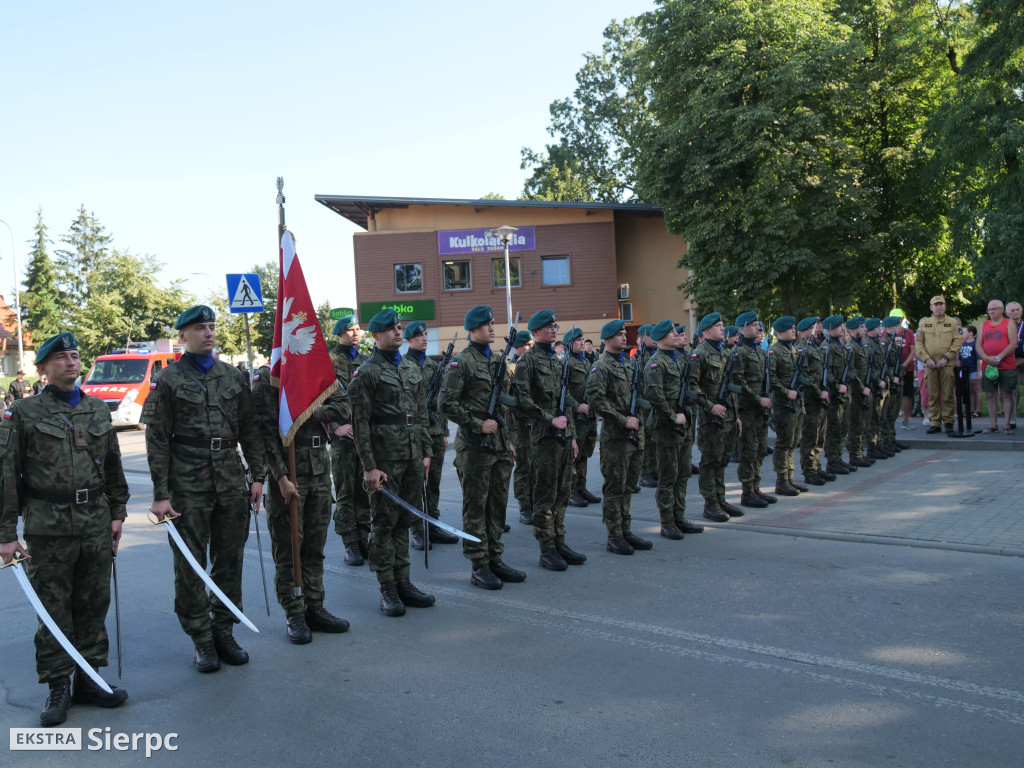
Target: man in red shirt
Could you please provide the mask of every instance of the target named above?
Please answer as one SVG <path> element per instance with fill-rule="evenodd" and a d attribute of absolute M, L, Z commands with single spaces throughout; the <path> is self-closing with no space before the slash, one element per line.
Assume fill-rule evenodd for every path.
<path fill-rule="evenodd" d="M 1015 367 L 1015 352 L 1017 345 L 1017 326 L 1014 321 L 1004 316 L 1003 302 L 997 299 L 989 302 L 987 310 L 989 319 L 983 322 L 980 336 L 976 348 L 978 356 L 984 364 L 983 368 L 982 389 L 986 394 L 991 425 L 983 433 L 994 433 L 998 431 L 996 400 L 995 393 L 999 390 L 1006 421 L 1004 431 L 1008 435 L 1014 433 L 1013 418 L 1013 400 L 1012 393 L 1017 389 L 1017 373 Z M 998 373 L 993 376 L 988 371 L 988 367 L 994 367 Z"/>

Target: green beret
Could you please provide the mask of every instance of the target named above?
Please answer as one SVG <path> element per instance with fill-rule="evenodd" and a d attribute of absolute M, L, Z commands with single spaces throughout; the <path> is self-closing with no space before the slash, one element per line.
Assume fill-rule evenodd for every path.
<path fill-rule="evenodd" d="M 738 327 L 731 325 L 726 325 L 724 331 L 724 337 L 727 339 L 739 333 Z"/>
<path fill-rule="evenodd" d="M 703 334 L 705 330 L 714 325 L 722 320 L 721 314 L 717 312 L 709 314 L 702 318 L 698 326 L 698 334 Z"/>
<path fill-rule="evenodd" d="M 534 332 L 556 321 L 555 313 L 551 310 L 543 310 L 531 316 L 528 321 L 528 330 Z"/>
<path fill-rule="evenodd" d="M 756 311 L 749 311 L 741 314 L 737 317 L 735 325 L 741 327 L 749 324 L 758 321 L 758 317 Z"/>
<path fill-rule="evenodd" d="M 205 305 L 198 305 L 185 310 L 179 317 L 174 326 L 175 330 L 180 330 L 192 324 L 201 323 L 215 322 L 215 315 L 212 309 Z"/>
<path fill-rule="evenodd" d="M 340 335 L 349 329 L 352 325 L 356 323 L 355 314 L 347 314 L 338 319 L 333 328 L 332 335 Z"/>
<path fill-rule="evenodd" d="M 684 325 L 680 325 L 676 327 L 676 329 L 677 333 L 681 334 L 686 332 L 686 326 Z"/>
<path fill-rule="evenodd" d="M 637 331 L 638 337 L 642 337 L 648 335 L 650 331 L 651 326 L 646 324 L 640 326 Z"/>
<path fill-rule="evenodd" d="M 493 312 L 490 306 L 486 305 L 479 305 L 471 308 L 466 314 L 464 320 L 464 330 L 472 330 L 478 327 L 494 320 Z"/>
<path fill-rule="evenodd" d="M 600 331 L 600 339 L 606 339 L 610 338 L 621 332 L 625 327 L 625 322 L 620 319 L 615 319 L 603 325 Z"/>
<path fill-rule="evenodd" d="M 846 322 L 846 326 L 848 330 L 854 330 L 860 327 L 864 322 L 864 317 L 858 315 L 848 319 Z"/>
<path fill-rule="evenodd" d="M 866 330 L 870 331 L 875 329 L 880 326 L 881 322 L 878 318 L 869 318 L 864 321 L 864 326 Z"/>
<path fill-rule="evenodd" d="M 666 319 L 652 326 L 650 330 L 650 335 L 653 340 L 657 341 L 663 338 L 674 329 L 674 322 L 670 319 Z"/>
<path fill-rule="evenodd" d="M 372 317 L 367 327 L 371 333 L 384 331 L 398 323 L 400 319 L 398 314 L 394 309 L 386 308 Z"/>
<path fill-rule="evenodd" d="M 796 327 L 798 331 L 806 331 L 811 329 L 818 320 L 817 316 L 811 316 L 800 320 Z"/>
<path fill-rule="evenodd" d="M 793 328 L 796 323 L 796 318 L 793 316 L 782 316 L 773 322 L 772 327 L 775 332 L 779 333 L 787 331 Z"/>
<path fill-rule="evenodd" d="M 513 341 L 513 347 L 520 347 L 525 345 L 532 341 L 532 334 L 528 331 L 522 330 L 517 332 Z"/>
<path fill-rule="evenodd" d="M 891 315 L 882 320 L 881 323 L 882 326 L 888 328 L 900 325 L 904 319 L 901 316 Z"/>
<path fill-rule="evenodd" d="M 843 315 L 831 315 L 822 320 L 822 327 L 826 330 L 831 330 L 840 327 L 844 321 Z"/>
<path fill-rule="evenodd" d="M 409 339 L 421 333 L 426 332 L 427 328 L 425 321 L 417 320 L 411 322 L 404 327 L 403 336 L 404 339 Z"/>
<path fill-rule="evenodd" d="M 563 336 L 563 342 L 566 346 L 570 346 L 574 340 L 583 336 L 582 330 L 578 328 L 573 328 Z"/>
<path fill-rule="evenodd" d="M 34 361 L 35 365 L 39 365 L 43 363 L 50 354 L 58 351 L 74 349 L 78 349 L 78 342 L 75 336 L 70 332 L 64 332 L 49 338 L 42 343 L 38 349 Z"/>

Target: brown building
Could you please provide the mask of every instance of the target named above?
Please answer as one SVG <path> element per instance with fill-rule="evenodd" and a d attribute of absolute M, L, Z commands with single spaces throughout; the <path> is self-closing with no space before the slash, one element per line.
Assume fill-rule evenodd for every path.
<path fill-rule="evenodd" d="M 445 345 L 462 326 L 466 311 L 477 304 L 491 305 L 502 336 L 507 330 L 504 246 L 486 231 L 506 225 L 518 228 L 509 247 L 512 311 L 520 313 L 520 328 L 525 328 L 528 317 L 541 309 L 554 309 L 563 333 L 576 325 L 597 344 L 601 325 L 621 316 L 635 335 L 635 326 L 668 318 L 692 328 L 694 320 L 687 296 L 677 289 L 687 274 L 676 267 L 687 246 L 682 237 L 667 233 L 661 209 L 650 205 L 506 200 L 467 200 L 317 195 L 314 199 L 367 231 L 354 234 L 354 256 L 359 317 L 363 324 L 384 307 L 394 307 L 405 320 L 426 320 L 432 340 Z"/>

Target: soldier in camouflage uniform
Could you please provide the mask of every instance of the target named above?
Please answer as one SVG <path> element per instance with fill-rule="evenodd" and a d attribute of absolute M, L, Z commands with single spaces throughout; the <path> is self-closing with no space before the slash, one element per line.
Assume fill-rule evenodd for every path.
<path fill-rule="evenodd" d="M 864 317 L 856 316 L 847 321 L 846 327 L 851 336 L 851 345 L 854 352 L 848 378 L 848 390 L 851 395 L 851 413 L 847 444 L 851 465 L 859 467 L 870 467 L 875 460 L 864 455 L 864 439 L 871 411 L 871 392 L 867 385 L 869 360 L 869 352 L 866 344 L 862 338 Z"/>
<path fill-rule="evenodd" d="M 488 415 L 488 406 L 501 363 L 490 347 L 495 337 L 493 312 L 489 306 L 481 305 L 471 309 L 465 316 L 464 327 L 469 333 L 470 344 L 451 361 L 441 393 L 439 406 L 444 416 L 459 425 L 455 446 L 456 454 L 455 466 L 462 486 L 463 510 L 463 530 L 482 539 L 479 543 L 463 539 L 463 553 L 472 564 L 471 583 L 485 589 L 500 589 L 504 582 L 525 582 L 526 574 L 507 565 L 502 559 L 504 548 L 502 537 L 504 529 L 509 486 L 515 449 L 510 441 L 511 432 Z M 508 371 L 502 373 L 502 388 L 508 393 Z M 492 435 L 493 445 L 487 448 L 483 444 L 487 435 Z M 507 425 L 511 413 L 501 405 Z"/>
<path fill-rule="evenodd" d="M 348 630 L 349 622 L 330 613 L 323 607 L 324 595 L 323 562 L 332 506 L 328 423 L 339 421 L 346 395 L 338 389 L 302 424 L 294 436 L 296 477 L 290 477 L 287 458 L 288 449 L 283 445 L 279 427 L 280 388 L 271 381 L 269 366 L 263 366 L 257 373 L 252 396 L 264 441 L 269 474 L 276 481 L 268 485 L 267 518 L 275 567 L 274 581 L 277 598 L 286 615 L 286 634 L 295 645 L 312 642 L 312 630 L 340 634 Z M 300 566 L 302 595 L 295 596 L 294 589 L 290 502 L 297 499 Z"/>
<path fill-rule="evenodd" d="M 881 429 L 881 421 L 888 393 L 888 377 L 886 359 L 889 354 L 889 344 L 885 341 L 879 318 L 870 318 L 865 321 L 865 331 L 868 337 L 869 347 L 873 360 L 871 376 L 872 404 L 865 437 L 866 455 L 875 459 L 887 459 L 896 454 L 880 447 Z"/>
<path fill-rule="evenodd" d="M 699 479 L 700 492 L 704 499 L 704 517 L 719 522 L 727 522 L 730 516 L 737 517 L 744 515 L 743 510 L 725 501 L 725 470 L 729 463 L 731 450 L 735 443 L 735 435 L 742 426 L 737 417 L 734 403 L 735 395 L 741 390 L 732 356 L 736 353 L 724 347 L 725 329 L 720 313 L 715 312 L 703 317 L 698 328 L 705 338 L 694 352 L 695 356 L 691 370 L 689 387 L 698 406 L 698 423 L 697 440 L 701 456 Z M 725 399 L 718 398 L 724 382 L 726 390 Z"/>
<path fill-rule="evenodd" d="M 901 444 L 896 438 L 895 425 L 900 413 L 902 396 L 902 372 L 903 338 L 898 332 L 903 318 L 898 316 L 890 316 L 881 321 L 887 337 L 887 348 L 888 394 L 884 411 L 881 421 L 881 438 L 883 447 L 893 452 L 899 452 L 908 447 L 906 443 Z"/>
<path fill-rule="evenodd" d="M 640 473 L 637 483 L 640 487 L 656 488 L 658 484 L 658 476 L 657 453 L 651 430 L 647 425 L 650 410 L 643 406 L 641 410 L 640 448 L 636 458 L 640 461 Z M 640 373 L 646 365 L 648 358 L 656 351 L 656 345 L 650 335 L 652 325 L 643 325 L 638 330 L 635 360 L 642 368 Z"/>
<path fill-rule="evenodd" d="M 768 420 L 771 404 L 771 394 L 766 388 L 766 371 L 768 367 L 768 355 L 760 346 L 761 329 L 756 312 L 748 311 L 737 317 L 737 324 L 741 334 L 738 346 L 738 375 L 742 388 L 738 396 L 738 415 L 743 425 L 743 431 L 739 438 L 739 450 L 740 460 L 737 474 L 742 486 L 741 504 L 748 507 L 764 508 L 777 501 L 776 497 L 763 493 L 760 488 L 761 468 L 767 452 Z"/>
<path fill-rule="evenodd" d="M 684 403 L 680 404 L 683 387 L 689 387 L 689 374 L 694 361 L 678 348 L 678 335 L 671 320 L 665 320 L 651 327 L 651 336 L 658 349 L 647 363 L 644 373 L 644 398 L 651 404 L 648 419 L 659 470 L 657 487 L 655 495 L 660 517 L 660 535 L 671 540 L 682 540 L 684 533 L 701 533 L 704 527 L 693 523 L 685 518 L 685 500 L 687 483 L 692 471 L 692 454 L 695 432 L 692 410 L 693 398 L 686 392 Z"/>
<path fill-rule="evenodd" d="M 800 379 L 806 361 L 794 345 L 797 332 L 795 327 L 796 319 L 792 316 L 784 316 L 774 320 L 773 327 L 777 339 L 770 349 L 768 360 L 771 370 L 770 380 L 772 392 L 774 426 L 776 437 L 773 465 L 776 475 L 776 493 L 785 496 L 797 496 L 800 491 L 790 484 L 794 469 L 794 453 L 799 435 L 800 415 L 803 405 L 800 395 L 801 387 Z"/>
<path fill-rule="evenodd" d="M 426 507 L 423 511 L 436 520 L 440 517 L 439 508 L 440 486 L 445 454 L 448 443 L 448 424 L 441 414 L 428 408 L 428 430 L 432 443 L 432 458 L 426 480 Z M 403 335 L 408 344 L 407 352 L 401 359 L 400 367 L 416 367 L 424 383 L 425 394 L 440 362 L 427 356 L 426 349 L 428 341 L 426 324 L 422 321 L 412 321 L 404 328 Z M 457 544 L 459 538 L 437 526 L 427 525 L 429 543 Z M 423 521 L 418 521 L 410 530 L 410 545 L 421 552 L 425 544 L 423 540 Z"/>
<path fill-rule="evenodd" d="M 514 457 L 515 465 L 513 475 L 513 492 L 519 506 L 519 520 L 522 524 L 532 526 L 533 522 L 532 511 L 533 506 L 532 491 L 532 470 L 530 452 L 527 450 L 517 451 Z M 532 336 L 528 330 L 517 331 L 509 358 L 507 370 L 510 383 L 510 395 L 515 396 L 514 376 L 517 364 L 533 343 Z M 512 443 L 519 446 L 528 446 L 531 424 L 530 420 L 517 409 L 513 408 L 508 410 L 510 420 L 508 426 Z"/>
<path fill-rule="evenodd" d="M 429 471 L 433 442 L 428 430 L 425 397 L 426 384 L 419 369 L 398 367 L 401 361 L 402 325 L 395 310 L 387 309 L 374 316 L 368 325 L 376 346 L 373 355 L 355 371 L 349 393 L 357 451 L 364 470 L 363 480 L 370 492 L 371 530 L 368 548 L 370 570 L 377 574 L 381 595 L 381 609 L 387 616 L 403 616 L 406 606 L 428 607 L 434 604 L 435 597 L 420 590 L 410 581 L 409 528 L 420 523 L 420 519 L 377 492 L 386 481 L 390 490 L 412 506 L 422 506 L 425 473 Z"/>
<path fill-rule="evenodd" d="M 107 665 L 108 645 L 105 622 L 109 606 L 112 556 L 116 554 L 129 495 L 117 438 L 111 424 L 110 411 L 102 400 L 83 393 L 76 385 L 80 370 L 77 340 L 67 331 L 45 340 L 34 359 L 39 373 L 47 376 L 50 383 L 38 396 L 15 401 L 5 413 L 0 429 L 0 555 L 5 566 L 15 555 L 31 557 L 23 566 L 45 610 L 94 670 Z M 35 636 L 38 681 L 49 685 L 49 693 L 39 719 L 44 727 L 64 723 L 71 702 L 116 708 L 126 700 L 127 693 L 113 685 L 109 695 L 81 671 L 75 673 L 73 691 L 70 679 L 76 664 L 40 620 Z M 23 518 L 26 548 L 17 539 L 18 516 Z"/>
<path fill-rule="evenodd" d="M 342 407 L 339 421 L 330 425 L 334 435 L 331 447 L 332 471 L 336 501 L 334 513 L 335 532 L 342 537 L 345 549 L 344 561 L 351 566 L 361 566 L 368 554 L 367 545 L 370 528 L 370 508 L 369 499 L 361 483 L 363 472 L 355 445 L 351 421 L 351 404 L 346 400 Z M 361 337 L 361 330 L 353 315 L 345 315 L 334 324 L 333 333 L 339 340 L 331 355 L 332 364 L 340 385 L 346 393 L 350 387 L 353 373 L 367 358 L 357 347 Z"/>
<path fill-rule="evenodd" d="M 843 343 L 842 336 L 844 332 L 843 319 L 842 315 L 833 315 L 823 320 L 823 326 L 827 334 L 825 341 L 828 346 L 828 375 L 830 404 L 828 415 L 825 448 L 827 463 L 825 478 L 829 475 L 846 475 L 857 469 L 843 461 L 842 454 L 845 437 L 849 429 L 850 401 L 847 384 L 843 384 L 843 374 L 852 349 Z"/>
<path fill-rule="evenodd" d="M 821 474 L 821 451 L 826 438 L 826 418 L 831 405 L 829 389 L 822 387 L 824 372 L 824 354 L 814 340 L 814 328 L 818 321 L 818 317 L 806 317 L 797 326 L 799 339 L 796 343 L 796 348 L 804 357 L 803 373 L 800 381 L 804 412 L 800 442 L 801 466 L 804 482 L 810 485 L 824 485 L 825 481 Z M 799 490 L 806 487 L 791 481 L 791 485 Z"/>
<path fill-rule="evenodd" d="M 564 335 L 563 341 L 570 359 L 569 395 L 578 403 L 572 416 L 576 422 L 576 437 L 579 451 L 573 465 L 572 493 L 568 501 L 571 506 L 585 507 L 591 502 L 597 503 L 602 500 L 587 489 L 587 473 L 588 461 L 592 456 L 596 447 L 597 431 L 597 417 L 590 412 L 586 395 L 586 383 L 592 363 L 586 356 L 582 331 L 575 327 Z"/>
<path fill-rule="evenodd" d="M 199 565 L 205 567 L 209 547 L 210 577 L 230 600 L 242 610 L 242 568 L 245 543 L 249 535 L 249 507 L 260 500 L 265 469 L 264 449 L 247 377 L 235 367 L 214 359 L 215 317 L 211 308 L 200 305 L 184 311 L 174 326 L 187 350 L 179 361 L 166 367 L 146 400 L 141 420 L 146 426 L 147 455 L 154 488 L 153 514 L 161 521 L 168 515 Z M 205 584 L 172 542 L 175 579 L 175 609 L 180 625 L 195 645 L 195 666 L 202 673 L 216 672 L 221 660 L 232 665 L 246 664 L 249 657 L 232 636 L 233 625 L 238 621 L 228 608 L 208 592 Z M 240 443 L 255 480 L 247 491 L 246 479 L 235 453 Z"/>
<path fill-rule="evenodd" d="M 638 418 L 630 415 L 631 387 L 633 376 L 633 365 L 625 354 L 628 347 L 627 334 L 623 320 L 614 320 L 604 325 L 600 333 L 605 350 L 591 368 L 586 389 L 588 401 L 593 411 L 602 418 L 600 464 L 603 478 L 602 497 L 602 517 L 608 533 L 608 550 L 620 554 L 632 554 L 634 547 L 625 536 L 644 542 L 632 534 L 630 509 L 632 493 L 629 470 L 632 459 L 639 451 L 637 433 L 641 426 Z M 633 441 L 626 438 L 631 432 L 635 436 Z"/>
<path fill-rule="evenodd" d="M 535 344 L 523 357 L 516 368 L 514 381 L 519 410 L 532 421 L 529 448 L 532 453 L 534 506 L 533 511 L 534 535 L 541 547 L 540 566 L 551 570 L 564 571 L 568 564 L 583 564 L 587 556 L 572 550 L 565 542 L 564 501 L 568 500 L 572 466 L 578 450 L 575 438 L 575 420 L 557 413 L 561 382 L 562 365 L 552 348 L 557 336 L 558 327 L 553 310 L 544 310 L 531 316 L 527 326 L 534 336 Z M 578 404 L 567 396 L 567 413 Z"/>

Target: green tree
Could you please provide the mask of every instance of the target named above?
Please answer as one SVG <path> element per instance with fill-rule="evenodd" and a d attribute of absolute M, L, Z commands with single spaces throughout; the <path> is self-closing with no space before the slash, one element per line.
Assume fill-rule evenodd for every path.
<path fill-rule="evenodd" d="M 33 334 L 33 340 L 37 345 L 49 337 L 61 332 L 63 325 L 57 301 L 56 277 L 53 265 L 46 246 L 52 244 L 40 209 L 37 213 L 37 222 L 34 228 L 35 237 L 30 242 L 32 249 L 24 283 L 26 289 L 21 294 L 22 317 L 24 327 Z"/>
<path fill-rule="evenodd" d="M 259 274 L 264 305 L 264 312 L 256 313 L 251 319 L 251 330 L 254 353 L 262 354 L 269 359 L 273 348 L 273 339 L 276 316 L 276 309 L 280 266 L 278 261 L 269 261 L 264 264 L 251 267 L 250 272 Z"/>
<path fill-rule="evenodd" d="M 90 276 L 97 271 L 109 256 L 113 236 L 107 233 L 94 214 L 87 211 L 83 203 L 78 215 L 60 241 L 70 247 L 56 250 L 54 262 L 57 270 L 57 301 L 66 319 L 78 308 L 84 306 L 89 298 Z"/>

